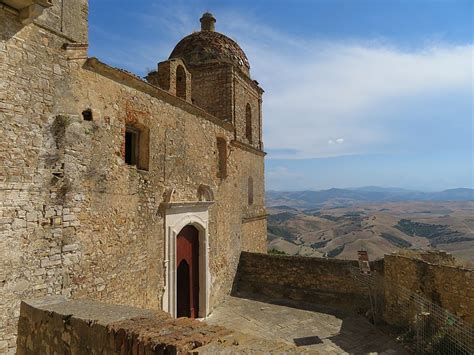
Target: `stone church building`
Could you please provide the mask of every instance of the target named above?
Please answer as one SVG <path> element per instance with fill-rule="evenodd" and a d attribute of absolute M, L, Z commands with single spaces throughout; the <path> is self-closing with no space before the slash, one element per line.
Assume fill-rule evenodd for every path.
<path fill-rule="evenodd" d="M 215 18 L 208 12 L 201 17 L 201 30 L 182 39 L 171 52 L 145 79 L 87 56 L 88 26 L 88 0 L 1 0 L 0 8 L 0 351 L 14 348 L 20 300 L 54 294 L 164 310 L 175 316 L 206 317 L 231 290 L 241 251 L 266 252 L 266 216 L 264 202 L 264 156 L 262 138 L 262 88 L 251 78 L 249 61 L 237 43 L 215 30 Z"/>

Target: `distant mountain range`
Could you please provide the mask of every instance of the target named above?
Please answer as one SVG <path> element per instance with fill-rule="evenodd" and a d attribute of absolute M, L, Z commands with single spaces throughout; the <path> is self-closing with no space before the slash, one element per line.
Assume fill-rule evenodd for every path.
<path fill-rule="evenodd" d="M 450 189 L 438 192 L 426 192 L 394 188 L 386 188 L 371 186 L 367 187 L 346 189 L 332 188 L 327 190 L 286 192 L 282 191 L 266 191 L 267 207 L 284 206 L 299 208 L 315 208 L 323 206 L 348 206 L 361 203 L 382 202 L 424 201 L 474 201 L 474 189 L 466 188 L 462 188 Z"/>

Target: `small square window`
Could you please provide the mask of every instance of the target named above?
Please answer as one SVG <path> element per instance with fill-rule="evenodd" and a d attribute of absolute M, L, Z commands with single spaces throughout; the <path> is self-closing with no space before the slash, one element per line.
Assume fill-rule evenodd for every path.
<path fill-rule="evenodd" d="M 93 114 L 91 109 L 87 109 L 82 112 L 83 120 L 88 121 L 92 121 L 93 119 Z"/>

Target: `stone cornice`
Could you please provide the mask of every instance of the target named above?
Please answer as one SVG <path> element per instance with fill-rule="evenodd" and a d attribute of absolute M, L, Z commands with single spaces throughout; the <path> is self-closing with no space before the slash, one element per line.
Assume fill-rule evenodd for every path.
<path fill-rule="evenodd" d="M 233 146 L 237 147 L 241 149 L 260 156 L 264 157 L 267 153 L 263 151 L 257 149 L 252 146 L 242 142 L 235 140 L 233 140 L 229 143 Z"/>
<path fill-rule="evenodd" d="M 169 202 L 160 204 L 167 210 L 181 209 L 186 208 L 186 209 L 193 208 L 202 209 L 206 209 L 208 208 L 216 202 L 213 201 L 180 201 L 176 202 Z"/>
<path fill-rule="evenodd" d="M 212 115 L 200 108 L 157 87 L 145 81 L 139 77 L 129 72 L 116 68 L 110 66 L 100 61 L 96 58 L 92 57 L 87 59 L 83 67 L 84 69 L 92 71 L 119 83 L 164 101 L 185 111 L 198 117 L 203 118 L 233 133 L 234 129 L 232 124 L 224 121 Z"/>
<path fill-rule="evenodd" d="M 242 223 L 246 223 L 255 221 L 265 219 L 268 217 L 268 214 L 262 214 L 262 215 L 247 217 L 243 217 L 242 219 Z"/>

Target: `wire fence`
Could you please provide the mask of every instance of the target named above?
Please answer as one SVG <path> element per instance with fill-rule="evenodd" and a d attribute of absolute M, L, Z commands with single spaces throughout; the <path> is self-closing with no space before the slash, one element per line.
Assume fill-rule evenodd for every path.
<path fill-rule="evenodd" d="M 397 318 L 402 327 L 402 338 L 416 354 L 469 355 L 474 355 L 474 327 L 470 324 L 436 304 L 421 296 L 399 285 L 384 284 L 382 277 L 375 272 L 368 275 L 360 273 L 359 269 L 355 268 L 350 272 L 358 282 L 368 288 L 371 305 L 371 311 L 374 323 L 383 316 L 383 308 L 384 294 L 389 296 L 392 302 L 396 303 Z"/>

